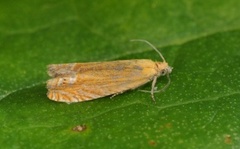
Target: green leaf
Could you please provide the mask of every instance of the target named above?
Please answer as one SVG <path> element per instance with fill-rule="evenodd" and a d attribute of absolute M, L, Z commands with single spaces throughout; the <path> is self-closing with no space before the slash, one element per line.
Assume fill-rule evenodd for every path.
<path fill-rule="evenodd" d="M 38 0 L 8 1 L 0 0 L 0 9 L 0 123 L 2 127 L 0 131 L 0 143 L 2 148 L 122 148 L 206 148 L 213 149 L 240 148 L 240 41 L 240 1 L 208 0 L 209 1 L 185 0 L 175 1 L 171 0 L 167 2 L 154 0 L 148 1 L 141 0 L 105 1 L 65 1 L 42 1 Z M 49 100 L 46 95 L 47 90 L 45 86 L 47 78 L 46 65 L 54 63 L 66 63 L 100 61 L 123 59 L 151 59 L 155 61 L 161 61 L 158 55 L 150 47 L 143 43 L 131 42 L 128 40 L 137 38 L 146 39 L 159 48 L 167 61 L 174 68 L 171 77 L 171 85 L 166 91 L 155 95 L 157 103 L 153 103 L 149 94 L 137 90 L 125 92 L 111 99 L 107 97 L 86 102 L 70 104 L 60 103 Z M 159 89 L 167 83 L 166 77 L 159 77 L 157 85 Z M 149 83 L 139 89 L 151 89 L 151 83 Z"/>

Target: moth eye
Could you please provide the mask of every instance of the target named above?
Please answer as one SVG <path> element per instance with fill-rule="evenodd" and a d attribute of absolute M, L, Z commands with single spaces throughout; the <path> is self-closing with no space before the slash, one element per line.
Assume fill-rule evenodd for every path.
<path fill-rule="evenodd" d="M 161 71 L 161 75 L 165 75 L 166 74 L 166 70 L 165 69 Z"/>

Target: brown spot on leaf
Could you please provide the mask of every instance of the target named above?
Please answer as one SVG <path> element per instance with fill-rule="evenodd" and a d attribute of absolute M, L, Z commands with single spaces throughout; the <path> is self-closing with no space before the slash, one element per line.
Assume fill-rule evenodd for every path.
<path fill-rule="evenodd" d="M 158 144 L 153 140 L 149 140 L 149 142 L 148 142 L 150 146 L 156 146 Z"/>
<path fill-rule="evenodd" d="M 224 143 L 229 144 L 233 143 L 232 142 L 232 140 L 231 135 L 227 134 L 224 136 Z"/>

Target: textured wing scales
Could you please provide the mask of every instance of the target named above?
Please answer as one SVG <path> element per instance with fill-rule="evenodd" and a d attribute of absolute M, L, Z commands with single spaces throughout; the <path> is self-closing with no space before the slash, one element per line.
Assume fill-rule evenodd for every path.
<path fill-rule="evenodd" d="M 63 102 L 79 102 L 98 98 L 114 94 L 118 94 L 130 89 L 134 89 L 150 81 L 156 73 L 155 67 L 155 63 L 150 60 L 140 60 L 130 61 L 125 61 L 104 62 L 100 65 L 99 63 L 91 63 L 89 66 L 88 63 L 82 64 L 61 64 L 63 65 L 67 65 L 62 68 L 56 68 L 50 67 L 51 76 L 56 77 L 49 80 L 47 84 L 48 90 L 49 88 L 48 97 L 53 100 Z M 55 69 L 55 71 L 52 70 Z"/>

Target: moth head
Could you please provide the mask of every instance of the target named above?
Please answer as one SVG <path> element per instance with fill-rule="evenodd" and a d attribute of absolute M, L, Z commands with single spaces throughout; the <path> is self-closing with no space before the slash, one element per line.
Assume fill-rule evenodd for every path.
<path fill-rule="evenodd" d="M 167 64 L 169 63 L 163 62 L 157 62 L 156 65 L 157 65 L 158 73 L 159 76 L 163 76 L 167 75 L 171 73 L 173 68 L 172 67 Z"/>

